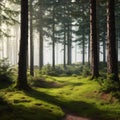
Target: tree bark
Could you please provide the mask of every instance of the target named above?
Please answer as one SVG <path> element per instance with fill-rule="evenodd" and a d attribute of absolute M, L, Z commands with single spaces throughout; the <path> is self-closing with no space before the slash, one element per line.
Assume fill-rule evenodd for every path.
<path fill-rule="evenodd" d="M 39 34 L 39 69 L 41 70 L 43 66 L 43 30 L 41 26 Z"/>
<path fill-rule="evenodd" d="M 64 40 L 63 44 L 64 48 L 63 58 L 63 62 L 64 66 L 63 64 L 64 68 L 66 68 L 66 25 L 65 21 L 66 15 L 66 8 L 64 4 Z"/>
<path fill-rule="evenodd" d="M 43 66 L 43 24 L 42 26 L 43 20 L 43 9 L 42 11 L 43 5 L 41 0 L 41 5 L 39 9 L 40 9 L 40 21 L 38 22 L 40 22 L 39 35 L 39 69 L 41 70 Z"/>
<path fill-rule="evenodd" d="M 71 65 L 72 61 L 71 62 L 72 56 L 72 42 L 71 37 L 73 36 L 70 35 L 71 27 L 69 23 L 68 22 L 68 26 L 66 27 L 68 27 L 67 32 L 67 56 L 68 60 L 67 58 L 67 64 L 70 65 Z"/>
<path fill-rule="evenodd" d="M 90 36 L 89 34 L 88 41 L 88 63 L 90 69 Z"/>
<path fill-rule="evenodd" d="M 33 13 L 32 2 L 34 1 L 30 0 L 30 75 L 34 76 L 34 49 L 33 36 L 33 26 L 32 28 L 33 24 Z"/>
<path fill-rule="evenodd" d="M 64 58 L 63 62 L 64 64 L 64 68 L 66 68 L 66 28 L 64 24 L 64 44 L 63 42 L 64 48 L 64 54 L 63 58 Z"/>
<path fill-rule="evenodd" d="M 67 3 L 66 7 L 67 5 L 67 14 L 66 12 L 68 19 L 69 17 L 67 25 L 67 65 L 71 65 L 72 61 L 72 31 L 71 33 L 72 29 L 71 21 L 70 14 L 70 9 L 69 11 L 70 7 L 69 9 L 70 0 L 66 0 L 66 5 Z"/>
<path fill-rule="evenodd" d="M 84 34 L 85 30 L 85 27 L 83 25 L 83 30 L 82 37 L 83 41 L 82 42 L 82 63 L 84 66 L 85 62 L 85 32 Z"/>
<path fill-rule="evenodd" d="M 52 67 L 55 68 L 55 20 L 54 22 L 55 16 L 55 6 L 53 4 L 53 19 L 52 32 Z"/>
<path fill-rule="evenodd" d="M 21 0 L 21 32 L 20 47 L 19 57 L 18 72 L 18 76 L 17 83 L 16 87 L 19 89 L 28 89 L 29 87 L 27 83 L 27 55 L 28 51 L 27 53 L 28 49 L 28 0 Z"/>
<path fill-rule="evenodd" d="M 91 0 L 90 3 L 90 47 L 91 57 L 91 61 L 92 75 L 92 79 L 97 78 L 99 76 L 98 63 L 99 60 L 98 47 L 97 33 L 96 18 L 96 0 Z"/>
<path fill-rule="evenodd" d="M 103 63 L 106 64 L 106 40 L 107 39 L 103 38 Z M 106 36 L 104 31 L 104 38 Z"/>
<path fill-rule="evenodd" d="M 114 14 L 115 10 L 115 1 L 113 0 L 107 0 L 107 71 L 108 75 L 111 74 L 113 75 L 112 79 L 116 81 L 117 81 L 119 80 L 118 75 L 118 62 L 117 57 L 116 42 L 115 27 L 115 12 Z"/>

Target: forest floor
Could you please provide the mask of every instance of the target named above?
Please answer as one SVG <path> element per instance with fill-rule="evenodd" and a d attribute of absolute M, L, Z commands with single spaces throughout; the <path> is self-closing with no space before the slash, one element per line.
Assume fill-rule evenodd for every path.
<path fill-rule="evenodd" d="M 29 81 L 33 89 L 32 90 L 27 92 L 25 91 L 19 91 L 15 89 L 13 89 L 13 86 L 9 86 L 8 88 L 4 88 L 1 83 L 0 85 L 2 86 L 0 90 L 0 98 L 3 98 L 2 100 L 0 99 L 0 120 L 120 120 L 120 101 L 109 94 L 99 93 L 100 86 L 97 81 L 92 81 L 87 78 L 82 78 L 81 76 L 71 77 L 58 77 L 44 76 L 43 79 L 35 78 L 38 80 L 36 80 Z"/>

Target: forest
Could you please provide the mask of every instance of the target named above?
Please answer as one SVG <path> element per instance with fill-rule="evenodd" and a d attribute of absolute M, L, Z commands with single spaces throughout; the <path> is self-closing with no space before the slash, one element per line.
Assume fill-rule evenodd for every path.
<path fill-rule="evenodd" d="M 0 0 L 0 120 L 120 120 L 120 0 Z"/>

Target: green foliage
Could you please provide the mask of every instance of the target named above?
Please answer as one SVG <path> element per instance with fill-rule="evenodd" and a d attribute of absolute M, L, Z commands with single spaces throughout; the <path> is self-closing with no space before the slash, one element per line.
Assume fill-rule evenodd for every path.
<path fill-rule="evenodd" d="M 55 66 L 55 68 L 53 68 L 50 64 L 46 64 L 48 65 L 43 66 L 42 70 L 39 72 L 42 74 L 53 76 L 68 76 L 75 75 L 73 76 L 82 75 L 85 77 L 91 75 L 90 70 L 90 68 L 86 65 L 73 65 L 75 64 L 71 65 L 67 65 L 65 68 L 61 65 L 59 66 Z"/>
<path fill-rule="evenodd" d="M 117 81 L 109 80 L 107 79 L 103 81 L 102 86 L 102 91 L 109 93 L 110 92 L 115 91 L 119 91 L 120 89 L 120 83 Z"/>
<path fill-rule="evenodd" d="M 0 82 L 9 83 L 13 82 L 12 81 L 12 77 L 13 73 L 12 69 L 13 70 L 12 66 L 10 65 L 8 59 L 6 58 L 2 59 L 0 61 Z"/>
<path fill-rule="evenodd" d="M 16 18 L 19 14 L 20 13 L 18 4 L 17 4 L 19 0 L 6 0 L 8 1 L 2 0 L 2 2 L 0 2 L 0 26 L 3 24 L 4 25 L 5 23 L 8 27 L 9 26 L 11 26 L 17 23 L 18 24 L 19 23 L 17 19 Z M 2 28 L 1 26 L 0 28 L 0 37 L 8 37 L 12 36 L 10 35 L 6 32 L 8 28 L 7 26 L 7 28 L 6 30 L 6 28 L 6 27 Z"/>
<path fill-rule="evenodd" d="M 61 72 L 61 69 L 59 67 L 53 68 L 50 64 L 46 64 L 48 65 L 43 66 L 41 71 L 39 72 L 42 74 L 54 76 L 58 76 Z"/>
<path fill-rule="evenodd" d="M 81 70 L 81 66 L 77 65 L 70 65 L 66 66 L 66 67 L 63 72 L 64 73 L 69 76 L 72 75 L 80 75 Z"/>
<path fill-rule="evenodd" d="M 100 62 L 99 65 L 99 69 L 101 73 L 102 71 L 102 75 L 106 73 L 107 73 L 107 63 Z"/>
<path fill-rule="evenodd" d="M 86 65 L 85 66 L 84 64 L 82 73 L 83 77 L 85 77 L 92 75 L 91 74 L 90 68 Z"/>
<path fill-rule="evenodd" d="M 112 78 L 114 78 L 114 74 L 109 74 L 107 77 L 107 79 L 99 79 L 99 81 L 101 84 L 101 91 L 107 93 L 112 93 L 112 95 L 116 97 L 120 97 L 120 92 L 119 94 L 120 88 L 120 81 L 116 81 Z"/>

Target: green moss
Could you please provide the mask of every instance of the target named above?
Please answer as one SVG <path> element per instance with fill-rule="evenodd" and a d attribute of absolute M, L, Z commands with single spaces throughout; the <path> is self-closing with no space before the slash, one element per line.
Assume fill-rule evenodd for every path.
<path fill-rule="evenodd" d="M 0 95 L 4 98 L 5 101 L 7 101 L 12 109 L 10 112 L 9 109 L 5 109 L 5 108 L 1 109 L 2 114 L 0 120 L 27 120 L 25 119 L 34 120 L 58 120 L 62 118 L 65 114 L 66 112 L 75 113 L 78 115 L 86 117 L 93 119 L 104 120 L 116 120 L 120 118 L 120 103 L 118 99 L 112 98 L 109 94 L 108 96 L 103 94 L 99 93 L 100 85 L 95 81 L 91 81 L 87 78 L 84 78 L 80 76 L 76 77 L 77 76 L 74 76 L 70 77 L 46 77 L 45 81 L 45 85 L 39 88 L 39 87 L 35 88 L 31 91 L 27 92 L 21 91 L 12 90 L 14 91 L 8 89 L 0 91 Z M 48 87 L 44 86 L 51 83 L 58 83 L 56 84 L 52 84 Z M 59 88 L 54 86 L 58 84 L 60 84 Z M 0 103 L 0 107 L 2 106 Z M 8 104 L 5 105 L 8 106 Z"/>

